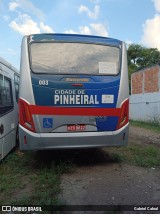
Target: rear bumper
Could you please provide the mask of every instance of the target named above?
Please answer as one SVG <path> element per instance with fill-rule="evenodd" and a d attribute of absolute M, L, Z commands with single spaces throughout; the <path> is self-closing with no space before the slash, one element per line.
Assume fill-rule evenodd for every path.
<path fill-rule="evenodd" d="M 53 149 L 62 149 L 83 148 L 94 148 L 98 147 L 117 146 L 122 146 L 127 145 L 128 141 L 129 129 L 129 123 L 120 129 L 116 131 L 100 132 L 92 132 L 70 133 L 34 133 L 26 129 L 20 125 L 19 126 L 20 150 L 34 150 Z M 24 141 L 24 136 L 26 136 L 26 144 Z"/>

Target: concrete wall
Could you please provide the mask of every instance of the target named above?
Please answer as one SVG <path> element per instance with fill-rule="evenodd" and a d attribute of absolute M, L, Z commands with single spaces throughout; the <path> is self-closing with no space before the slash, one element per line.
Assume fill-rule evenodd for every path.
<path fill-rule="evenodd" d="M 160 92 L 155 92 L 153 93 L 138 94 L 132 95 L 130 97 L 129 115 L 130 119 L 134 120 L 145 121 L 151 121 L 155 122 L 159 121 L 160 123 Z"/>
<path fill-rule="evenodd" d="M 157 66 L 152 66 L 144 69 L 140 71 L 133 73 L 131 77 L 131 87 L 130 106 L 130 119 L 134 120 L 159 122 L 160 124 L 160 65 L 155 65 Z"/>

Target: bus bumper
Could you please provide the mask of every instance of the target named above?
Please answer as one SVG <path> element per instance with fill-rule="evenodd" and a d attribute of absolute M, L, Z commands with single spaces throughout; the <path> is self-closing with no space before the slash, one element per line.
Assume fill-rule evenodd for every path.
<path fill-rule="evenodd" d="M 64 133 L 34 133 L 26 129 L 20 125 L 19 126 L 19 134 L 20 146 L 20 150 L 35 150 L 56 149 L 66 149 L 87 148 L 105 147 L 112 146 L 123 146 L 128 144 L 129 127 L 129 123 L 120 129 L 115 131 L 99 132 L 94 132 Z"/>

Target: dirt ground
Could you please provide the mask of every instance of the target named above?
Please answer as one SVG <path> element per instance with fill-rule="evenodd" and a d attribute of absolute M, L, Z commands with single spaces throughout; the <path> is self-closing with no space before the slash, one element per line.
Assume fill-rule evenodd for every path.
<path fill-rule="evenodd" d="M 75 161 L 78 166 L 75 171 L 69 174 L 64 174 L 62 177 L 61 187 L 62 191 L 60 195 L 60 199 L 62 202 L 62 204 L 73 205 L 160 205 L 160 168 L 145 168 L 126 164 L 122 163 L 115 163 L 107 157 L 107 148 L 105 149 L 99 149 L 83 151 L 76 151 L 74 158 Z M 160 134 L 150 130 L 133 126 L 130 126 L 129 144 L 135 142 L 133 143 L 154 144 L 160 144 Z M 143 213 L 142 211 L 136 212 L 130 211 L 132 212 L 120 212 L 123 213 Z M 160 213 L 160 209 L 158 212 L 143 212 L 146 213 Z M 87 212 L 72 212 L 75 213 L 89 213 Z M 108 213 L 106 212 L 96 212 L 99 213 Z M 94 212 L 88 212 L 91 213 L 96 213 Z"/>
<path fill-rule="evenodd" d="M 160 146 L 160 133 L 156 132 L 152 130 L 147 129 L 135 126 L 130 126 L 129 139 L 129 143 L 134 142 L 138 143 L 155 144 L 159 144 Z"/>

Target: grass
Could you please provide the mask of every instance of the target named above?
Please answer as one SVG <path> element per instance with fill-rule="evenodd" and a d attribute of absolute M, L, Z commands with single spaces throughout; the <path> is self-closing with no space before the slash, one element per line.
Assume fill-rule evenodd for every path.
<path fill-rule="evenodd" d="M 157 132 L 160 132 L 160 124 L 157 122 L 151 122 L 137 121 L 130 120 L 130 124 L 136 126 L 143 128 L 150 129 Z"/>
<path fill-rule="evenodd" d="M 113 148 L 109 148 L 108 151 L 110 156 L 116 157 L 117 162 L 121 162 L 133 165 L 144 167 L 160 167 L 160 147 L 159 147 L 155 145 L 144 145 L 136 144 L 132 144 L 127 147 Z"/>
<path fill-rule="evenodd" d="M 29 205 L 33 203 L 37 205 L 59 205 L 58 195 L 60 192 L 60 177 L 63 173 L 67 172 L 71 172 L 75 169 L 75 165 L 81 164 L 83 159 L 85 159 L 85 154 L 84 150 L 83 153 L 84 157 L 82 159 L 82 152 L 73 158 L 70 153 L 66 159 L 63 160 L 64 154 L 55 153 L 53 152 L 47 153 L 46 151 L 38 153 L 34 152 L 30 152 L 20 153 L 17 149 L 14 152 L 8 155 L 0 165 L 0 193 L 0 204 L 12 205 L 16 204 L 23 205 Z M 111 148 L 107 148 L 107 154 L 106 159 L 103 158 L 105 153 L 94 151 L 94 153 L 90 156 L 97 155 L 94 161 L 93 159 L 91 165 L 98 163 L 104 162 L 117 163 L 125 163 L 138 166 L 145 167 L 160 167 L 160 147 L 153 145 L 139 144 L 131 143 L 128 147 Z M 91 164 L 87 159 L 83 165 Z M 88 158 L 88 152 L 86 155 Z"/>
<path fill-rule="evenodd" d="M 118 151 L 118 153 L 123 161 L 127 161 L 130 163 L 135 164 L 139 166 L 146 167 L 155 167 L 160 166 L 160 147 L 157 145 L 136 144 L 132 143 L 127 149 L 127 153 L 128 152 L 125 156 L 122 151 L 121 155 Z M 160 133 L 160 125 L 158 121 L 156 120 L 155 120 L 151 122 L 136 121 L 130 120 L 130 123 L 131 125 L 143 128 L 152 130 L 156 132 Z"/>
<path fill-rule="evenodd" d="M 58 199 L 58 195 L 60 191 L 60 178 L 61 174 L 65 172 L 69 172 L 73 169 L 73 165 L 69 162 L 63 162 L 57 159 L 49 157 L 44 158 L 45 152 L 37 155 L 37 152 L 31 152 L 21 153 L 16 149 L 14 152 L 8 155 L 0 165 L 0 204 L 11 205 L 32 205 L 30 204 L 39 205 L 58 205 L 61 203 Z"/>
<path fill-rule="evenodd" d="M 95 165 L 101 163 L 125 163 L 138 166 L 145 167 L 160 167 L 160 148 L 158 145 L 138 144 L 134 142 L 130 142 L 129 146 L 125 147 L 113 148 L 107 148 L 107 153 L 101 151 L 93 150 L 73 152 L 67 153 L 66 151 L 62 153 L 54 151 L 29 152 L 21 153 L 17 149 L 8 155 L 0 165 L 0 204 L 11 205 L 37 205 L 41 206 L 46 205 L 60 205 L 61 203 L 58 198 L 58 196 L 61 190 L 60 187 L 60 178 L 63 173 L 73 172 L 75 166 L 90 166 Z M 155 125 L 142 122 L 131 121 L 131 124 L 151 129 L 152 126 L 154 130 L 159 131 L 158 125 L 155 129 Z"/>

